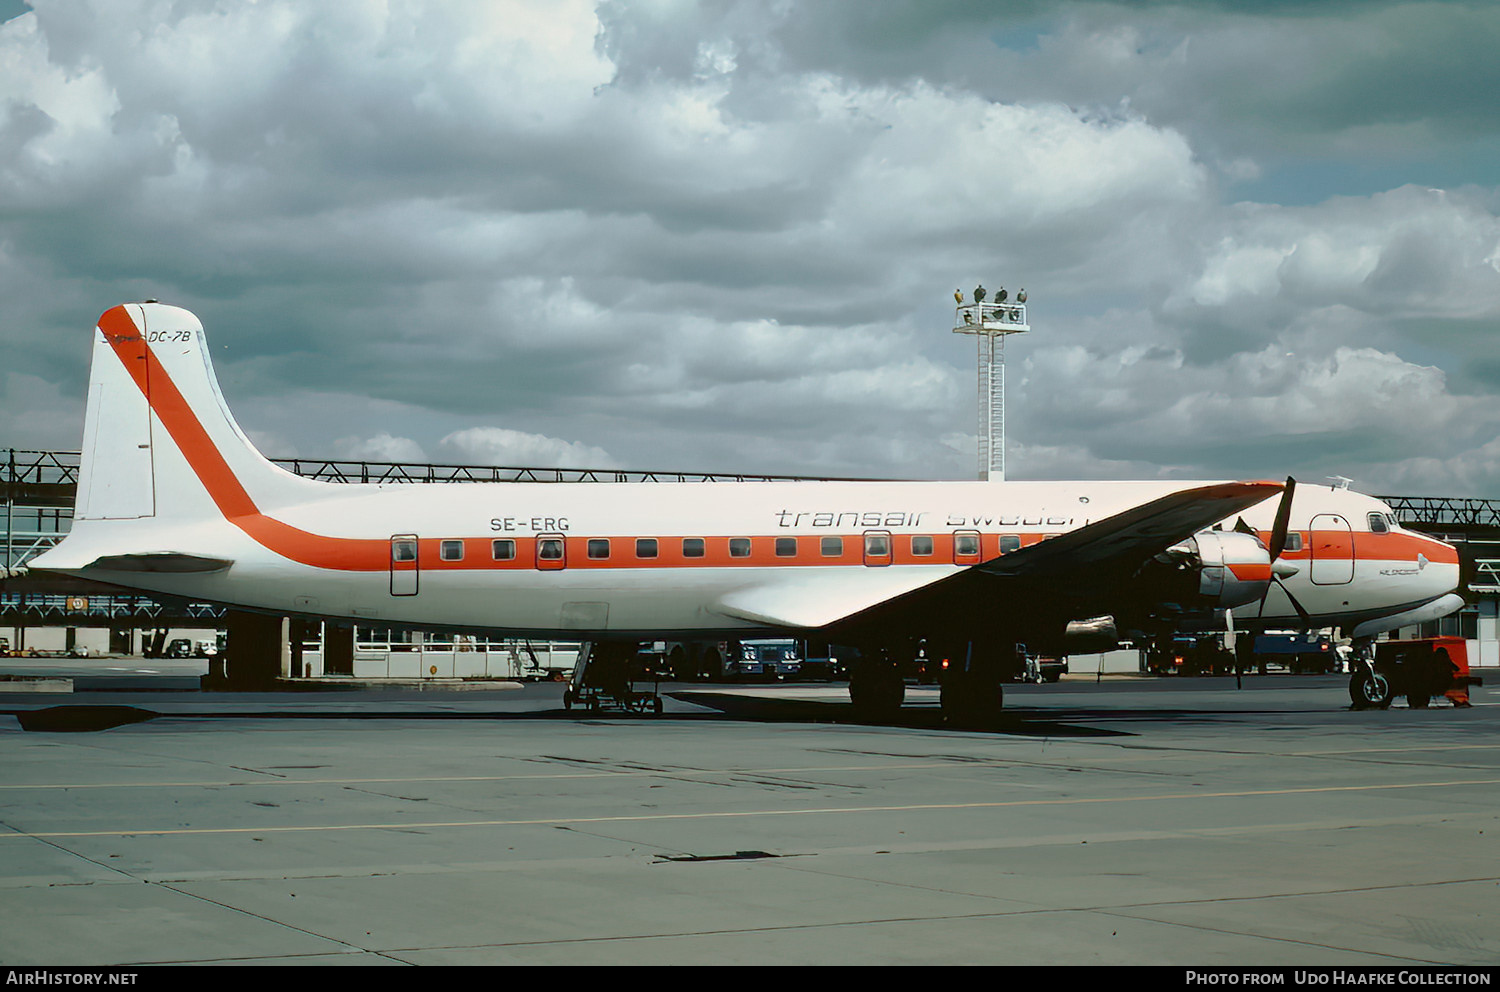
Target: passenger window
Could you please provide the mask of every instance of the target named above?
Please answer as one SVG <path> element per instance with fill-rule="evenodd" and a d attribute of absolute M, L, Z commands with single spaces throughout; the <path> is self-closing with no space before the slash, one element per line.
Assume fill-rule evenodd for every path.
<path fill-rule="evenodd" d="M 1378 512 L 1370 512 L 1367 516 L 1370 531 L 1373 533 L 1387 533 L 1388 529 L 1387 522 L 1383 514 Z"/>
<path fill-rule="evenodd" d="M 417 544 L 415 540 L 392 540 L 392 560 L 396 562 L 406 562 L 417 561 Z"/>
<path fill-rule="evenodd" d="M 825 557 L 840 557 L 843 553 L 843 539 L 839 537 L 823 537 L 820 542 L 821 554 Z"/>
<path fill-rule="evenodd" d="M 1293 552 L 1302 550 L 1303 546 L 1303 540 L 1300 532 L 1288 532 L 1283 550 L 1286 552 Z"/>
<path fill-rule="evenodd" d="M 538 559 L 545 561 L 559 561 L 563 559 L 563 551 L 564 547 L 562 539 L 543 539 L 538 542 Z"/>
<path fill-rule="evenodd" d="M 865 536 L 865 555 L 872 557 L 885 557 L 890 555 L 890 540 L 888 536 L 883 534 L 870 534 Z"/>
<path fill-rule="evenodd" d="M 516 556 L 516 550 L 515 541 L 508 539 L 498 539 L 492 541 L 492 559 L 498 561 L 513 560 Z"/>
<path fill-rule="evenodd" d="M 655 539 L 636 539 L 636 557 L 642 559 L 653 559 L 658 557 L 658 541 Z"/>
<path fill-rule="evenodd" d="M 795 557 L 797 553 L 797 542 L 796 538 L 786 537 L 780 537 L 775 539 L 775 555 L 779 557 Z"/>
<path fill-rule="evenodd" d="M 1016 551 L 1021 548 L 1021 539 L 1019 535 L 1000 535 L 999 551 L 1002 555 Z"/>
<path fill-rule="evenodd" d="M 915 557 L 926 557 L 931 556 L 934 552 L 934 544 L 932 536 L 913 536 L 911 539 L 911 554 Z"/>
<path fill-rule="evenodd" d="M 608 539 L 589 539 L 587 543 L 587 556 L 591 559 L 608 559 L 610 554 L 610 543 Z"/>
<path fill-rule="evenodd" d="M 682 553 L 684 557 L 693 558 L 700 558 L 704 556 L 705 550 L 705 544 L 703 539 L 699 538 L 685 538 L 682 542 Z"/>
<path fill-rule="evenodd" d="M 955 554 L 962 556 L 978 556 L 980 552 L 980 539 L 978 534 L 957 534 L 955 538 Z"/>
<path fill-rule="evenodd" d="M 742 558 L 751 556 L 751 540 L 747 538 L 731 538 L 729 541 L 729 553 L 731 557 L 737 557 Z"/>
<path fill-rule="evenodd" d="M 440 559 L 446 561 L 462 561 L 464 556 L 464 546 L 462 540 L 442 540 L 440 544 Z"/>

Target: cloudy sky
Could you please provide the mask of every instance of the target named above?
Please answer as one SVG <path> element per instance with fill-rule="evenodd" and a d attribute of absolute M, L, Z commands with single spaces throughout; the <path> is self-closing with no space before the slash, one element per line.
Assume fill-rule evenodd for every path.
<path fill-rule="evenodd" d="M 937 0 L 444 0 L 0 0 L 0 447 L 78 447 L 91 323 L 115 302 L 155 297 L 198 313 L 236 417 L 268 455 L 913 478 L 972 478 L 976 469 L 974 339 L 952 333 L 954 287 L 1027 288 L 1033 333 L 1009 343 L 1008 478 L 1350 477 L 1366 492 L 1500 496 L 1500 5 L 1487 2 L 941 2 Z"/>

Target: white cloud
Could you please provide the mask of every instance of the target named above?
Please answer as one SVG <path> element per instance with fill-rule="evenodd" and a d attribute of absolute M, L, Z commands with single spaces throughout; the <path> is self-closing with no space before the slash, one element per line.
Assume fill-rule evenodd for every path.
<path fill-rule="evenodd" d="M 426 462 L 428 459 L 420 444 L 408 438 L 392 436 L 388 433 L 381 433 L 369 438 L 347 437 L 338 439 L 333 442 L 334 453 L 338 459 L 345 460 L 383 462 Z"/>
<path fill-rule="evenodd" d="M 567 468 L 614 468 L 621 467 L 607 452 L 597 447 L 538 434 L 496 427 L 474 427 L 448 434 L 439 443 L 440 457 L 465 464 Z"/>

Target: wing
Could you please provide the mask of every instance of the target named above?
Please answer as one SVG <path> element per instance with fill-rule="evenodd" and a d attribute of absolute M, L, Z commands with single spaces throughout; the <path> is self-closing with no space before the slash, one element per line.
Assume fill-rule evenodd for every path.
<path fill-rule="evenodd" d="M 871 568 L 851 575 L 832 571 L 791 576 L 726 595 L 717 606 L 720 613 L 740 619 L 786 628 L 823 628 L 833 635 L 865 636 L 874 631 L 916 631 L 938 627 L 957 636 L 969 627 L 995 623 L 1001 611 L 1020 617 L 1082 616 L 1108 613 L 1142 562 L 1205 528 L 1275 495 L 1283 487 L 1277 482 L 1220 483 L 1178 491 L 982 564 L 938 569 Z"/>

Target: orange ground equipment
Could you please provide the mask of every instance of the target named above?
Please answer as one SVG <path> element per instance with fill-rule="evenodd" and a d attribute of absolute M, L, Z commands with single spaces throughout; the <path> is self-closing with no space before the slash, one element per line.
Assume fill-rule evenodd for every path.
<path fill-rule="evenodd" d="M 1374 671 L 1356 670 L 1351 678 L 1350 693 L 1355 708 L 1387 708 L 1395 696 L 1404 695 L 1410 708 L 1426 708 L 1433 698 L 1446 698 L 1456 707 L 1469 707 L 1468 687 L 1482 684 L 1482 680 L 1470 674 L 1465 640 L 1461 637 L 1441 636 L 1421 639 L 1384 641 L 1377 644 Z"/>

